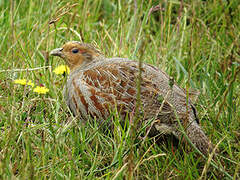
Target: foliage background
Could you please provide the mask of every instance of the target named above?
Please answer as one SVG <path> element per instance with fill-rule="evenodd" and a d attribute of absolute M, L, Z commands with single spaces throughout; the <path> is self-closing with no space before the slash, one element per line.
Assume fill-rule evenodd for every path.
<path fill-rule="evenodd" d="M 118 179 L 129 178 L 132 172 L 134 179 L 195 179 L 199 178 L 216 179 L 239 179 L 240 153 L 240 56 L 239 44 L 240 26 L 240 4 L 238 0 L 182 0 L 156 1 L 132 0 L 128 1 L 112 0 L 81 0 L 77 1 L 57 0 L 0 0 L 0 132 L 0 179 L 50 179 Z M 119 56 L 134 59 L 142 58 L 146 62 L 157 66 L 165 71 L 174 78 L 181 87 L 198 89 L 201 93 L 196 104 L 200 119 L 201 126 L 214 144 L 218 144 L 219 154 L 215 161 L 217 168 L 212 165 L 207 166 L 207 160 L 202 157 L 194 150 L 187 150 L 181 145 L 174 147 L 170 138 L 164 145 L 157 145 L 154 140 L 149 138 L 133 149 L 134 156 L 132 163 L 134 170 L 129 169 L 128 158 L 129 149 L 132 145 L 130 140 L 132 135 L 119 126 L 117 115 L 112 116 L 115 120 L 115 130 L 113 134 L 104 132 L 98 128 L 97 124 L 88 122 L 84 125 L 72 117 L 65 104 L 62 93 L 66 77 L 55 75 L 51 70 L 64 63 L 56 58 L 48 57 L 48 52 L 70 40 L 76 40 L 94 44 L 108 57 Z M 39 85 L 49 88 L 49 92 L 45 95 L 39 95 L 33 92 L 31 87 L 17 85 L 12 82 L 16 79 L 28 79 Z M 144 50 L 138 47 L 144 43 Z"/>

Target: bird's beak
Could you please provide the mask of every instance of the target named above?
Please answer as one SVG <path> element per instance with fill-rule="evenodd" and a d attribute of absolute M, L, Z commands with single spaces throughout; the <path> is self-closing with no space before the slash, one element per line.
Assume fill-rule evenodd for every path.
<path fill-rule="evenodd" d="M 56 56 L 62 57 L 63 55 L 63 51 L 62 53 L 63 48 L 58 48 L 53 50 L 49 53 L 51 54 L 49 55 Z"/>

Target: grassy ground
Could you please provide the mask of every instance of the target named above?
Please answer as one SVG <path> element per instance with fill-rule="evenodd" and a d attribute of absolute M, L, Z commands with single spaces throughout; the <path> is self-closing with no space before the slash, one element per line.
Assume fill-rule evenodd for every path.
<path fill-rule="evenodd" d="M 240 52 L 239 48 L 240 24 L 240 5 L 238 0 L 204 1 L 197 0 L 181 1 L 162 1 L 157 8 L 159 1 L 129 0 L 131 1 L 90 0 L 69 2 L 65 0 L 60 1 L 54 0 L 47 1 L 41 0 L 1 0 L 0 5 L 0 127 L 0 179 L 96 179 L 118 179 L 129 178 L 132 173 L 135 179 L 240 179 Z M 66 77 L 54 74 L 53 69 L 64 62 L 57 58 L 47 57 L 48 52 L 54 48 L 59 47 L 68 40 L 77 40 L 97 45 L 107 57 L 119 56 L 134 59 L 141 58 L 146 62 L 156 65 L 175 78 L 179 85 L 185 88 L 197 88 L 201 93 L 196 105 L 200 119 L 201 126 L 214 144 L 218 144 L 219 153 L 214 164 L 208 164 L 208 160 L 201 156 L 194 150 L 182 146 L 174 147 L 170 138 L 165 145 L 158 145 L 150 138 L 142 142 L 138 140 L 132 144 L 130 132 L 119 125 L 117 115 L 112 116 L 115 121 L 113 134 L 99 129 L 96 123 L 88 123 L 84 125 L 72 117 L 64 101 L 62 93 Z M 31 80 L 37 85 L 46 86 L 50 91 L 46 94 L 40 94 L 34 93 L 31 86 L 23 86 L 12 83 L 16 79 L 26 79 Z M 133 153 L 132 162 L 128 161 L 130 149 Z"/>

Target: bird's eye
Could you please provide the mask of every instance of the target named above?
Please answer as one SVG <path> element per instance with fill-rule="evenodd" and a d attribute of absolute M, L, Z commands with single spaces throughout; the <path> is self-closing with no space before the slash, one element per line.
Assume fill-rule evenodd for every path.
<path fill-rule="evenodd" d="M 72 48 L 72 53 L 74 53 L 74 54 L 79 52 L 79 50 L 75 48 L 73 50 Z"/>

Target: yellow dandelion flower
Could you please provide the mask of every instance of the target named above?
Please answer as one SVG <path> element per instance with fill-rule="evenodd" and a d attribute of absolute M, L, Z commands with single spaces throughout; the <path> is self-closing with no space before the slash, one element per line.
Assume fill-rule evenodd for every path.
<path fill-rule="evenodd" d="M 25 85 L 29 85 L 33 87 L 34 87 L 34 83 L 30 80 L 22 79 L 18 79 L 14 80 L 15 85 L 16 84 Z"/>
<path fill-rule="evenodd" d="M 38 86 L 34 88 L 33 91 L 34 92 L 38 93 L 39 94 L 45 94 L 50 91 L 49 90 L 49 89 L 45 87 L 42 87 Z"/>
<path fill-rule="evenodd" d="M 68 75 L 70 72 L 70 70 L 68 66 L 64 65 L 61 65 L 57 67 L 52 71 L 56 74 L 59 75 L 60 74 L 64 74 L 66 72 Z"/>
<path fill-rule="evenodd" d="M 18 79 L 14 80 L 14 82 L 15 84 L 26 85 L 27 82 L 26 79 Z"/>

